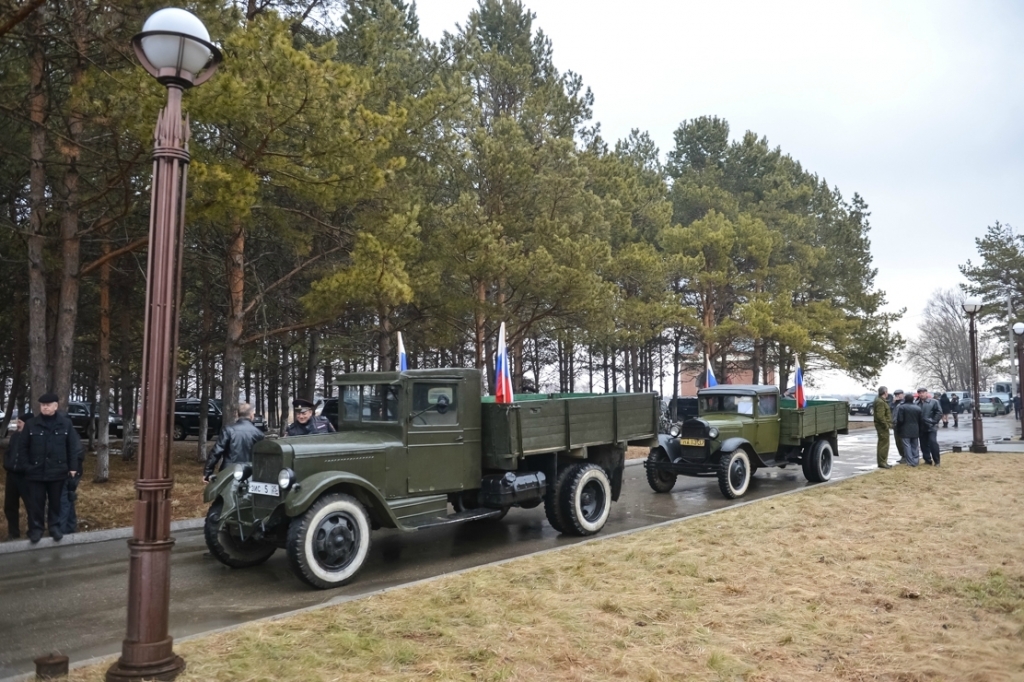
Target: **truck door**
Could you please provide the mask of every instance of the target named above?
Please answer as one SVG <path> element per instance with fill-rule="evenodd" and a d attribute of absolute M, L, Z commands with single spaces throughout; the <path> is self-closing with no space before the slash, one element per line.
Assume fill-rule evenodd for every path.
<path fill-rule="evenodd" d="M 466 397 L 462 395 L 462 386 L 456 382 L 418 381 L 412 382 L 408 429 L 408 493 L 424 493 L 460 490 L 464 487 L 466 447 L 462 416 Z"/>
<path fill-rule="evenodd" d="M 778 396 L 771 394 L 762 394 L 757 396 L 757 432 L 754 444 L 756 452 L 760 455 L 775 453 L 778 446 L 780 435 L 780 423 L 778 411 Z"/>

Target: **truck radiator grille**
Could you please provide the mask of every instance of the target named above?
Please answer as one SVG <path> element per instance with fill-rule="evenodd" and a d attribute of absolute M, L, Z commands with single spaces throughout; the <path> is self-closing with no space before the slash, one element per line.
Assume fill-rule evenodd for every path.
<path fill-rule="evenodd" d="M 256 454 L 253 464 L 253 480 L 260 482 L 276 483 L 278 475 L 283 465 L 282 456 L 279 454 Z"/>
<path fill-rule="evenodd" d="M 680 437 L 685 438 L 706 438 L 704 423 L 690 421 L 682 424 Z"/>

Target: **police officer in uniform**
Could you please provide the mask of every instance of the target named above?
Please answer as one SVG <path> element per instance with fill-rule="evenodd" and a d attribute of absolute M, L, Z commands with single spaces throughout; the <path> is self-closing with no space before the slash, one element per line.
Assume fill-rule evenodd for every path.
<path fill-rule="evenodd" d="M 295 420 L 286 429 L 286 436 L 295 436 L 335 432 L 334 427 L 326 417 L 314 414 L 314 404 L 308 400 L 297 398 L 292 401 L 295 416 Z"/>

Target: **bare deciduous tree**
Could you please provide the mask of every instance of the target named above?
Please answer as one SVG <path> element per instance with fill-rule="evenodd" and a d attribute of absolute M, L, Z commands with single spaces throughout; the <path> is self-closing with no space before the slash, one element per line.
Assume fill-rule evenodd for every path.
<path fill-rule="evenodd" d="M 972 385 L 969 334 L 969 320 L 962 307 L 965 297 L 960 290 L 939 290 L 932 295 L 925 308 L 922 321 L 918 328 L 918 336 L 908 344 L 907 357 L 911 366 L 923 383 L 937 387 L 945 391 L 969 389 Z M 986 386 L 994 369 L 981 362 L 979 369 L 979 381 L 982 386 Z M 979 333 L 979 358 L 986 358 L 992 354 L 991 341 L 982 339 Z"/>

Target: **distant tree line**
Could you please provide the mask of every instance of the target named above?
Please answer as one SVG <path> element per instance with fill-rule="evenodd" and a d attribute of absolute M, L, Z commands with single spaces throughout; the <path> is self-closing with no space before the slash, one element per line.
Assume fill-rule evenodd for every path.
<path fill-rule="evenodd" d="M 763 378 L 774 367 L 785 385 L 796 355 L 806 369 L 836 369 L 868 381 L 902 346 L 871 265 L 867 203 L 855 193 L 850 198 L 752 131 L 733 141 L 727 121 L 707 116 L 682 122 L 665 161 L 647 133 L 638 130 L 611 144 L 591 116 L 593 97 L 580 75 L 554 67 L 551 42 L 519 1 L 482 0 L 462 24 L 435 44 L 420 35 L 413 4 L 402 0 L 264 0 L 245 3 L 199 0 L 191 5 L 223 47 L 226 61 L 213 79 L 184 97 L 192 131 L 179 364 L 179 395 L 246 397 L 279 424 L 292 397 L 327 390 L 338 372 L 393 368 L 395 334 L 402 331 L 411 367 L 472 366 L 492 376 L 498 324 L 506 322 L 516 388 L 527 381 L 560 389 L 649 390 L 658 387 L 663 367 L 674 366 L 673 387 L 685 362 L 708 357 L 722 371 L 739 362 Z M 153 127 L 166 93 L 130 56 L 129 39 L 161 4 L 57 0 L 39 5 L 0 33 L 0 257 L 6 277 L 1 278 L 0 375 L 5 413 L 49 389 L 128 414 L 134 409 L 140 366 Z"/>

